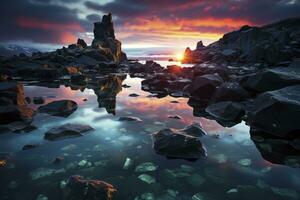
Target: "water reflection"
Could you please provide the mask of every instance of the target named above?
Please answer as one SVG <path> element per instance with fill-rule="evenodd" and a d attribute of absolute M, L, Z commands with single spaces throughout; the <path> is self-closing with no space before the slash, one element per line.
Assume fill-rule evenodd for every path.
<path fill-rule="evenodd" d="M 104 180 L 114 185 L 119 190 L 116 199 L 124 200 L 141 199 L 153 196 L 157 199 L 195 199 L 199 198 L 232 199 L 299 199 L 300 187 L 300 173 L 298 169 L 276 164 L 286 164 L 269 159 L 270 153 L 274 157 L 278 153 L 294 156 L 294 154 L 287 154 L 281 149 L 273 148 L 265 154 L 261 147 L 267 146 L 258 137 L 252 141 L 249 134 L 249 127 L 242 123 L 230 128 L 224 128 L 214 120 L 193 116 L 193 108 L 187 104 L 187 99 L 170 97 L 160 98 L 151 97 L 148 92 L 141 90 L 141 79 L 121 76 L 99 77 L 97 84 L 81 90 L 74 90 L 66 86 L 51 88 L 30 85 L 25 87 L 25 94 L 30 97 L 41 96 L 45 97 L 47 102 L 64 99 L 70 99 L 75 101 L 79 104 L 79 108 L 67 118 L 54 117 L 43 114 L 36 115 L 33 124 L 39 128 L 31 132 L 18 134 L 12 133 L 0 135 L 0 161 L 5 160 L 6 164 L 0 168 L 0 199 L 6 200 L 17 199 L 36 199 L 41 193 L 51 199 L 62 200 L 61 185 L 70 175 L 78 174 L 86 177 Z M 201 137 L 201 142 L 207 151 L 207 158 L 200 159 L 195 162 L 190 162 L 183 160 L 169 160 L 163 155 L 158 155 L 152 147 L 153 143 L 151 134 L 164 128 L 182 128 L 195 121 L 201 123 L 208 135 Z M 81 123 L 88 124 L 95 129 L 92 133 L 82 137 L 52 142 L 45 141 L 43 137 L 46 130 L 66 123 Z M 136 172 L 136 167 L 146 162 L 150 162 L 158 168 L 153 171 Z M 140 118 L 143 122 L 123 122 L 117 120 L 121 116 L 134 116 Z M 22 147 L 27 144 L 39 144 L 40 146 L 32 150 L 22 151 Z M 65 159 L 59 164 L 53 164 L 52 160 L 59 156 Z M 129 158 L 134 163 L 127 169 L 123 169 L 124 164 Z M 179 115 L 182 119 L 171 119 L 168 115 Z M 139 97 L 129 97 L 130 93 L 138 93 Z M 132 87 L 126 88 L 121 88 L 124 83 Z M 29 104 L 36 109 L 37 105 Z"/>

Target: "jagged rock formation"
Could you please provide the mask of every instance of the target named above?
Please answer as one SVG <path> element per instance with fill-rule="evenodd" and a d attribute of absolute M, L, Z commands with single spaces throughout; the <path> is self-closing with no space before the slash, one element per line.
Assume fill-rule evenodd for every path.
<path fill-rule="evenodd" d="M 244 26 L 239 30 L 225 34 L 220 40 L 205 47 L 199 42 L 195 51 L 191 51 L 188 47 L 185 52 L 185 58 L 182 62 L 189 63 L 222 63 L 226 62 L 231 64 L 238 63 L 236 64 L 247 63 L 261 63 L 269 65 L 275 65 L 284 62 L 290 61 L 295 58 L 300 57 L 300 53 L 299 49 L 300 45 L 300 18 L 292 18 L 268 25 L 260 27 L 256 27 Z"/>
<path fill-rule="evenodd" d="M 115 38 L 113 22 L 112 21 L 112 16 L 110 12 L 108 15 L 104 15 L 101 22 L 98 22 L 94 23 L 94 39 L 92 43 L 92 47 L 97 48 L 99 48 L 112 54 L 114 61 L 119 61 L 126 60 L 126 54 L 122 52 L 121 47 L 121 42 L 119 41 Z"/>

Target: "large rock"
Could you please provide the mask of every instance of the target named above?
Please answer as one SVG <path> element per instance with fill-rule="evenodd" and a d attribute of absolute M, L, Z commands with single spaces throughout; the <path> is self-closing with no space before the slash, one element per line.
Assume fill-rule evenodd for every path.
<path fill-rule="evenodd" d="M 64 124 L 64 125 L 57 127 L 53 128 L 46 132 L 44 137 L 46 140 L 50 140 L 52 141 L 56 140 L 60 140 L 68 138 L 78 137 L 82 136 L 86 134 L 91 130 L 93 130 L 93 128 L 88 125 L 76 124 Z"/>
<path fill-rule="evenodd" d="M 110 184 L 100 180 L 91 180 L 85 179 L 81 176 L 77 175 L 74 175 L 69 177 L 66 184 L 63 189 L 63 199 L 66 200 L 84 200 L 82 199 L 89 200 L 112 200 L 113 198 L 114 193 L 117 191 L 114 187 L 114 186 Z"/>
<path fill-rule="evenodd" d="M 16 121 L 20 121 L 31 122 L 33 117 L 35 113 L 34 110 L 28 107 L 25 98 L 24 92 L 23 85 L 20 84 L 16 82 L 1 82 L 0 85 L 0 124 L 7 124 Z"/>
<path fill-rule="evenodd" d="M 77 108 L 78 107 L 76 102 L 71 100 L 61 100 L 59 101 L 54 101 L 45 105 L 39 107 L 38 110 L 41 113 L 46 113 L 50 115 L 56 116 L 67 117 L 73 113 Z"/>
<path fill-rule="evenodd" d="M 199 138 L 192 135 L 196 135 L 201 136 L 206 133 L 199 127 L 191 126 L 193 127 L 187 127 L 184 129 L 164 129 L 157 132 L 152 135 L 154 143 L 153 148 L 155 149 L 156 153 L 164 155 L 170 158 L 179 158 L 191 160 L 198 159 L 206 156 L 206 151 L 201 142 Z"/>
<path fill-rule="evenodd" d="M 282 68 L 265 69 L 258 73 L 247 77 L 243 80 L 242 81 L 245 88 L 259 92 L 262 92 L 275 90 L 283 88 L 289 86 L 293 85 L 300 84 L 300 68 L 298 67 L 280 67 Z"/>
<path fill-rule="evenodd" d="M 92 45 L 94 48 L 98 48 L 106 50 L 110 52 L 113 56 L 114 61 L 118 61 L 116 62 L 122 61 L 126 58 L 126 54 L 122 52 L 121 47 L 121 42 L 116 39 L 115 37 L 114 30 L 111 13 L 107 14 L 109 15 L 103 15 L 102 20 L 103 21 L 94 23 L 94 41 L 93 39 Z"/>
<path fill-rule="evenodd" d="M 189 89 L 190 94 L 193 98 L 204 99 L 202 100 L 209 99 L 210 99 L 214 93 L 218 85 L 219 86 L 223 81 L 223 79 L 217 74 L 209 74 L 207 75 L 199 76 L 194 79 Z"/>
<path fill-rule="evenodd" d="M 78 74 L 74 74 L 76 75 L 72 75 L 71 78 L 71 83 L 77 85 L 86 85 L 88 80 L 86 76 L 84 75 Z"/>
<path fill-rule="evenodd" d="M 299 120 L 300 118 L 300 85 L 287 87 L 279 90 L 274 91 L 266 92 L 260 95 L 255 99 L 253 108 L 249 114 L 249 122 L 252 127 L 256 127 L 264 131 L 276 136 L 281 137 L 295 137 L 299 136 L 300 126 Z"/>
<path fill-rule="evenodd" d="M 250 97 L 249 96 L 246 90 L 242 88 L 239 84 L 240 83 L 232 82 L 225 82 L 219 86 L 214 94 L 213 98 L 215 102 L 226 101 L 243 101 Z"/>
<path fill-rule="evenodd" d="M 205 110 L 205 111 L 218 121 L 221 124 L 226 126 L 230 126 L 235 125 L 235 124 L 240 122 L 241 121 L 241 117 L 245 114 L 245 112 L 241 104 L 234 102 L 228 101 L 224 101 L 226 102 L 221 102 L 214 104 L 209 105 Z"/>

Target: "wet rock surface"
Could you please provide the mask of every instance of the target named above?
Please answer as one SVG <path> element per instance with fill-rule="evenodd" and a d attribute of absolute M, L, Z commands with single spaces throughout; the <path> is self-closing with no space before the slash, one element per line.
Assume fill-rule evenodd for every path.
<path fill-rule="evenodd" d="M 76 102 L 71 100 L 61 100 L 59 101 L 54 101 L 45 105 L 41 106 L 38 108 L 38 112 L 42 113 L 46 113 L 50 115 L 63 117 L 67 117 L 73 113 L 74 112 L 75 112 L 78 106 Z"/>
<path fill-rule="evenodd" d="M 57 127 L 51 129 L 45 133 L 44 138 L 47 140 L 55 141 L 56 140 L 60 140 L 68 138 L 79 137 L 89 133 L 89 132 L 94 129 L 92 127 L 88 125 L 78 124 L 64 124 L 64 125 Z"/>
<path fill-rule="evenodd" d="M 99 180 L 94 180 L 84 179 L 84 177 L 78 175 L 74 175 L 69 177 L 66 184 L 63 189 L 63 199 L 66 200 L 80 200 L 84 199 L 91 200 L 112 200 L 114 195 L 117 191 L 117 189 L 112 185 L 103 181 Z"/>
<path fill-rule="evenodd" d="M 156 153 L 164 155 L 169 158 L 180 158 L 189 160 L 193 160 L 201 158 L 206 156 L 206 151 L 201 142 L 199 136 L 206 134 L 198 125 L 194 124 L 193 125 L 186 127 L 183 129 L 163 129 L 157 132 L 152 135 L 153 139 L 153 147 Z M 192 136 L 196 134 L 198 136 Z"/>
<path fill-rule="evenodd" d="M 298 133 L 300 129 L 299 118 L 300 120 L 300 85 L 287 87 L 282 89 L 264 93 L 257 97 L 254 102 L 253 108 L 249 114 L 249 121 L 251 126 L 258 128 L 273 135 L 280 137 L 299 137 Z M 278 112 L 278 115 L 274 114 Z"/>

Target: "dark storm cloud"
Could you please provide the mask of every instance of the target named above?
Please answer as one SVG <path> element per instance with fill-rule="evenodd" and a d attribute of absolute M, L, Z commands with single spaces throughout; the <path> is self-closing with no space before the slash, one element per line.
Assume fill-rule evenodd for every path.
<path fill-rule="evenodd" d="M 133 17 L 146 17 L 157 16 L 163 19 L 178 18 L 194 19 L 195 17 L 200 18 L 206 17 L 221 18 L 244 19 L 251 21 L 257 24 L 267 23 L 271 21 L 278 20 L 289 17 L 294 17 L 299 16 L 300 4 L 300 0 L 261 0 L 257 1 L 249 0 L 192 0 L 188 1 L 176 0 L 161 0 L 157 1 L 141 0 L 115 0 L 115 1 L 102 5 L 96 3 L 91 1 L 86 1 L 85 4 L 87 8 L 107 12 L 111 12 L 121 17 L 121 19 L 133 19 Z"/>
<path fill-rule="evenodd" d="M 1 29 L 0 40 L 1 42 L 17 40 L 24 40 L 42 43 L 55 43 L 60 44 L 73 40 L 77 32 L 84 31 L 88 26 L 85 21 L 79 20 L 77 16 L 77 10 L 53 4 L 49 4 L 50 1 L 41 1 L 37 2 L 37 0 L 32 1 L 26 0 L 10 0 L 12 1 L 7 1 L 0 6 L 0 19 Z"/>
<path fill-rule="evenodd" d="M 58 44 L 67 43 L 74 39 L 79 34 L 81 35 L 87 31 L 92 31 L 94 21 L 98 21 L 101 17 L 101 13 L 113 12 L 114 21 L 117 34 L 126 42 L 151 39 L 153 41 L 160 41 L 160 38 L 178 38 L 191 37 L 196 38 L 201 37 L 201 33 L 209 34 L 212 33 L 220 34 L 212 36 L 204 35 L 209 39 L 214 40 L 221 34 L 233 30 L 246 23 L 254 25 L 259 25 L 290 17 L 294 17 L 299 16 L 300 4 L 300 0 L 203 0 L 160 0 L 156 1 L 150 0 L 115 0 L 105 4 L 103 1 L 89 0 L 11 0 L 0 3 L 0 42 L 23 40 L 42 43 L 54 43 Z"/>

